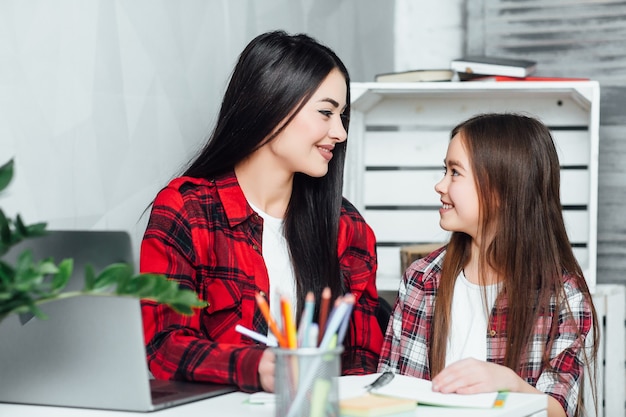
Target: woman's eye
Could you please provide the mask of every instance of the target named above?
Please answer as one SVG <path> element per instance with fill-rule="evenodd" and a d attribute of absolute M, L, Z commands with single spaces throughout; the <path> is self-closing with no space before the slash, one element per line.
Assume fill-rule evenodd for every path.
<path fill-rule="evenodd" d="M 319 110 L 319 112 L 323 115 L 327 117 L 331 117 L 333 114 L 333 112 L 329 110 Z"/>
<path fill-rule="evenodd" d="M 458 176 L 459 174 L 457 170 L 453 169 L 451 171 L 452 176 Z"/>

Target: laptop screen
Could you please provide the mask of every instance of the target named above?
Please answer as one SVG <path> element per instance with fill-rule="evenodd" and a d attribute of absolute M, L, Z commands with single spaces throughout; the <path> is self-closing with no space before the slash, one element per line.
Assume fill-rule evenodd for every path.
<path fill-rule="evenodd" d="M 0 324 L 0 401 L 18 403 L 126 410 L 149 411 L 160 407 L 154 405 L 151 396 L 150 377 L 146 363 L 140 304 L 138 299 L 110 296 L 81 296 L 43 304 L 41 308 L 47 316 L 47 320 L 32 319 L 25 322 L 17 316 L 10 316 Z M 47 236 L 26 241 L 6 256 L 7 261 L 30 244 L 36 259 L 52 256 L 57 263 L 64 258 L 74 258 L 74 273 L 67 288 L 80 289 L 83 283 L 82 272 L 88 262 L 98 271 L 113 262 L 132 262 L 130 238 L 126 232 L 96 231 L 56 231 Z M 173 384 L 158 390 L 172 393 L 174 400 L 166 400 L 163 407 L 236 390 L 235 387 L 204 384 Z M 176 391 L 188 391 L 191 385 L 191 393 L 185 394 Z"/>

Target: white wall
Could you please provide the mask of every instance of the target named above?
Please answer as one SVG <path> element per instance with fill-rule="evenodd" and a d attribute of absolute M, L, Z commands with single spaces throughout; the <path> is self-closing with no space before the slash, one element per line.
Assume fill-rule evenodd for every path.
<path fill-rule="evenodd" d="M 272 29 L 309 33 L 326 43 L 343 58 L 355 80 L 368 80 L 393 58 L 393 3 L 385 0 L 143 0 L 0 0 L 0 165 L 14 157 L 17 169 L 13 183 L 0 197 L 0 207 L 10 216 L 20 213 L 27 224 L 45 220 L 51 229 L 118 229 L 131 231 L 136 251 L 147 220 L 142 214 L 156 193 L 181 167 L 203 142 L 212 125 L 229 74 L 239 53 L 248 41 L 261 32 Z"/>
<path fill-rule="evenodd" d="M 395 70 L 400 71 L 414 69 L 434 69 L 449 68 L 450 60 L 461 57 L 463 52 L 464 32 L 463 12 L 465 5 L 465 0 L 450 0 L 442 1 L 435 3 L 411 0 L 396 0 L 395 19 Z"/>

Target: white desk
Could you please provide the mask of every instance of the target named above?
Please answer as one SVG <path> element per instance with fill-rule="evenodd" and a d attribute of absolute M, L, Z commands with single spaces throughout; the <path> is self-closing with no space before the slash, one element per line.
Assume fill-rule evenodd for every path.
<path fill-rule="evenodd" d="M 39 406 L 0 403 L 0 417 L 139 417 L 143 416 L 154 417 L 181 417 L 200 416 L 223 417 L 274 417 L 274 406 L 269 404 L 263 405 L 246 404 L 249 394 L 237 392 L 149 413 L 143 413 L 75 408 Z M 455 409 L 438 407 L 420 406 L 416 409 L 415 415 L 421 417 L 450 417 L 452 409 L 455 417 L 546 417 L 547 395 L 533 394 L 510 393 L 503 407 L 496 409 Z M 352 393 L 352 387 L 346 387 L 340 383 L 340 396 L 344 397 Z M 370 382 L 364 377 L 364 383 Z"/>

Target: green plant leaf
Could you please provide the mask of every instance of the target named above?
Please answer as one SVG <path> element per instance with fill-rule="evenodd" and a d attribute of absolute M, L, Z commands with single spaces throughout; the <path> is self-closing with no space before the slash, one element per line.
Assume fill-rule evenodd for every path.
<path fill-rule="evenodd" d="M 56 293 L 60 292 L 67 284 L 72 274 L 73 268 L 73 259 L 64 259 L 58 266 L 58 272 L 53 275 L 51 286 L 51 292 Z"/>
<path fill-rule="evenodd" d="M 4 190 L 12 180 L 14 172 L 14 163 L 13 158 L 4 164 L 5 165 L 0 166 L 0 191 Z"/>
<path fill-rule="evenodd" d="M 9 221 L 4 213 L 0 208 L 0 240 L 2 243 L 3 247 L 7 247 L 3 254 L 6 252 L 12 243 L 12 235 Z"/>
<path fill-rule="evenodd" d="M 92 266 L 88 264 L 85 267 L 84 287 L 84 291 L 89 292 L 93 290 L 95 283 L 95 281 L 96 277 Z"/>
<path fill-rule="evenodd" d="M 117 284 L 122 278 L 132 276 L 133 271 L 130 265 L 123 263 L 117 263 L 107 266 L 95 279 L 93 289 L 95 291 L 103 290 L 111 287 Z"/>

